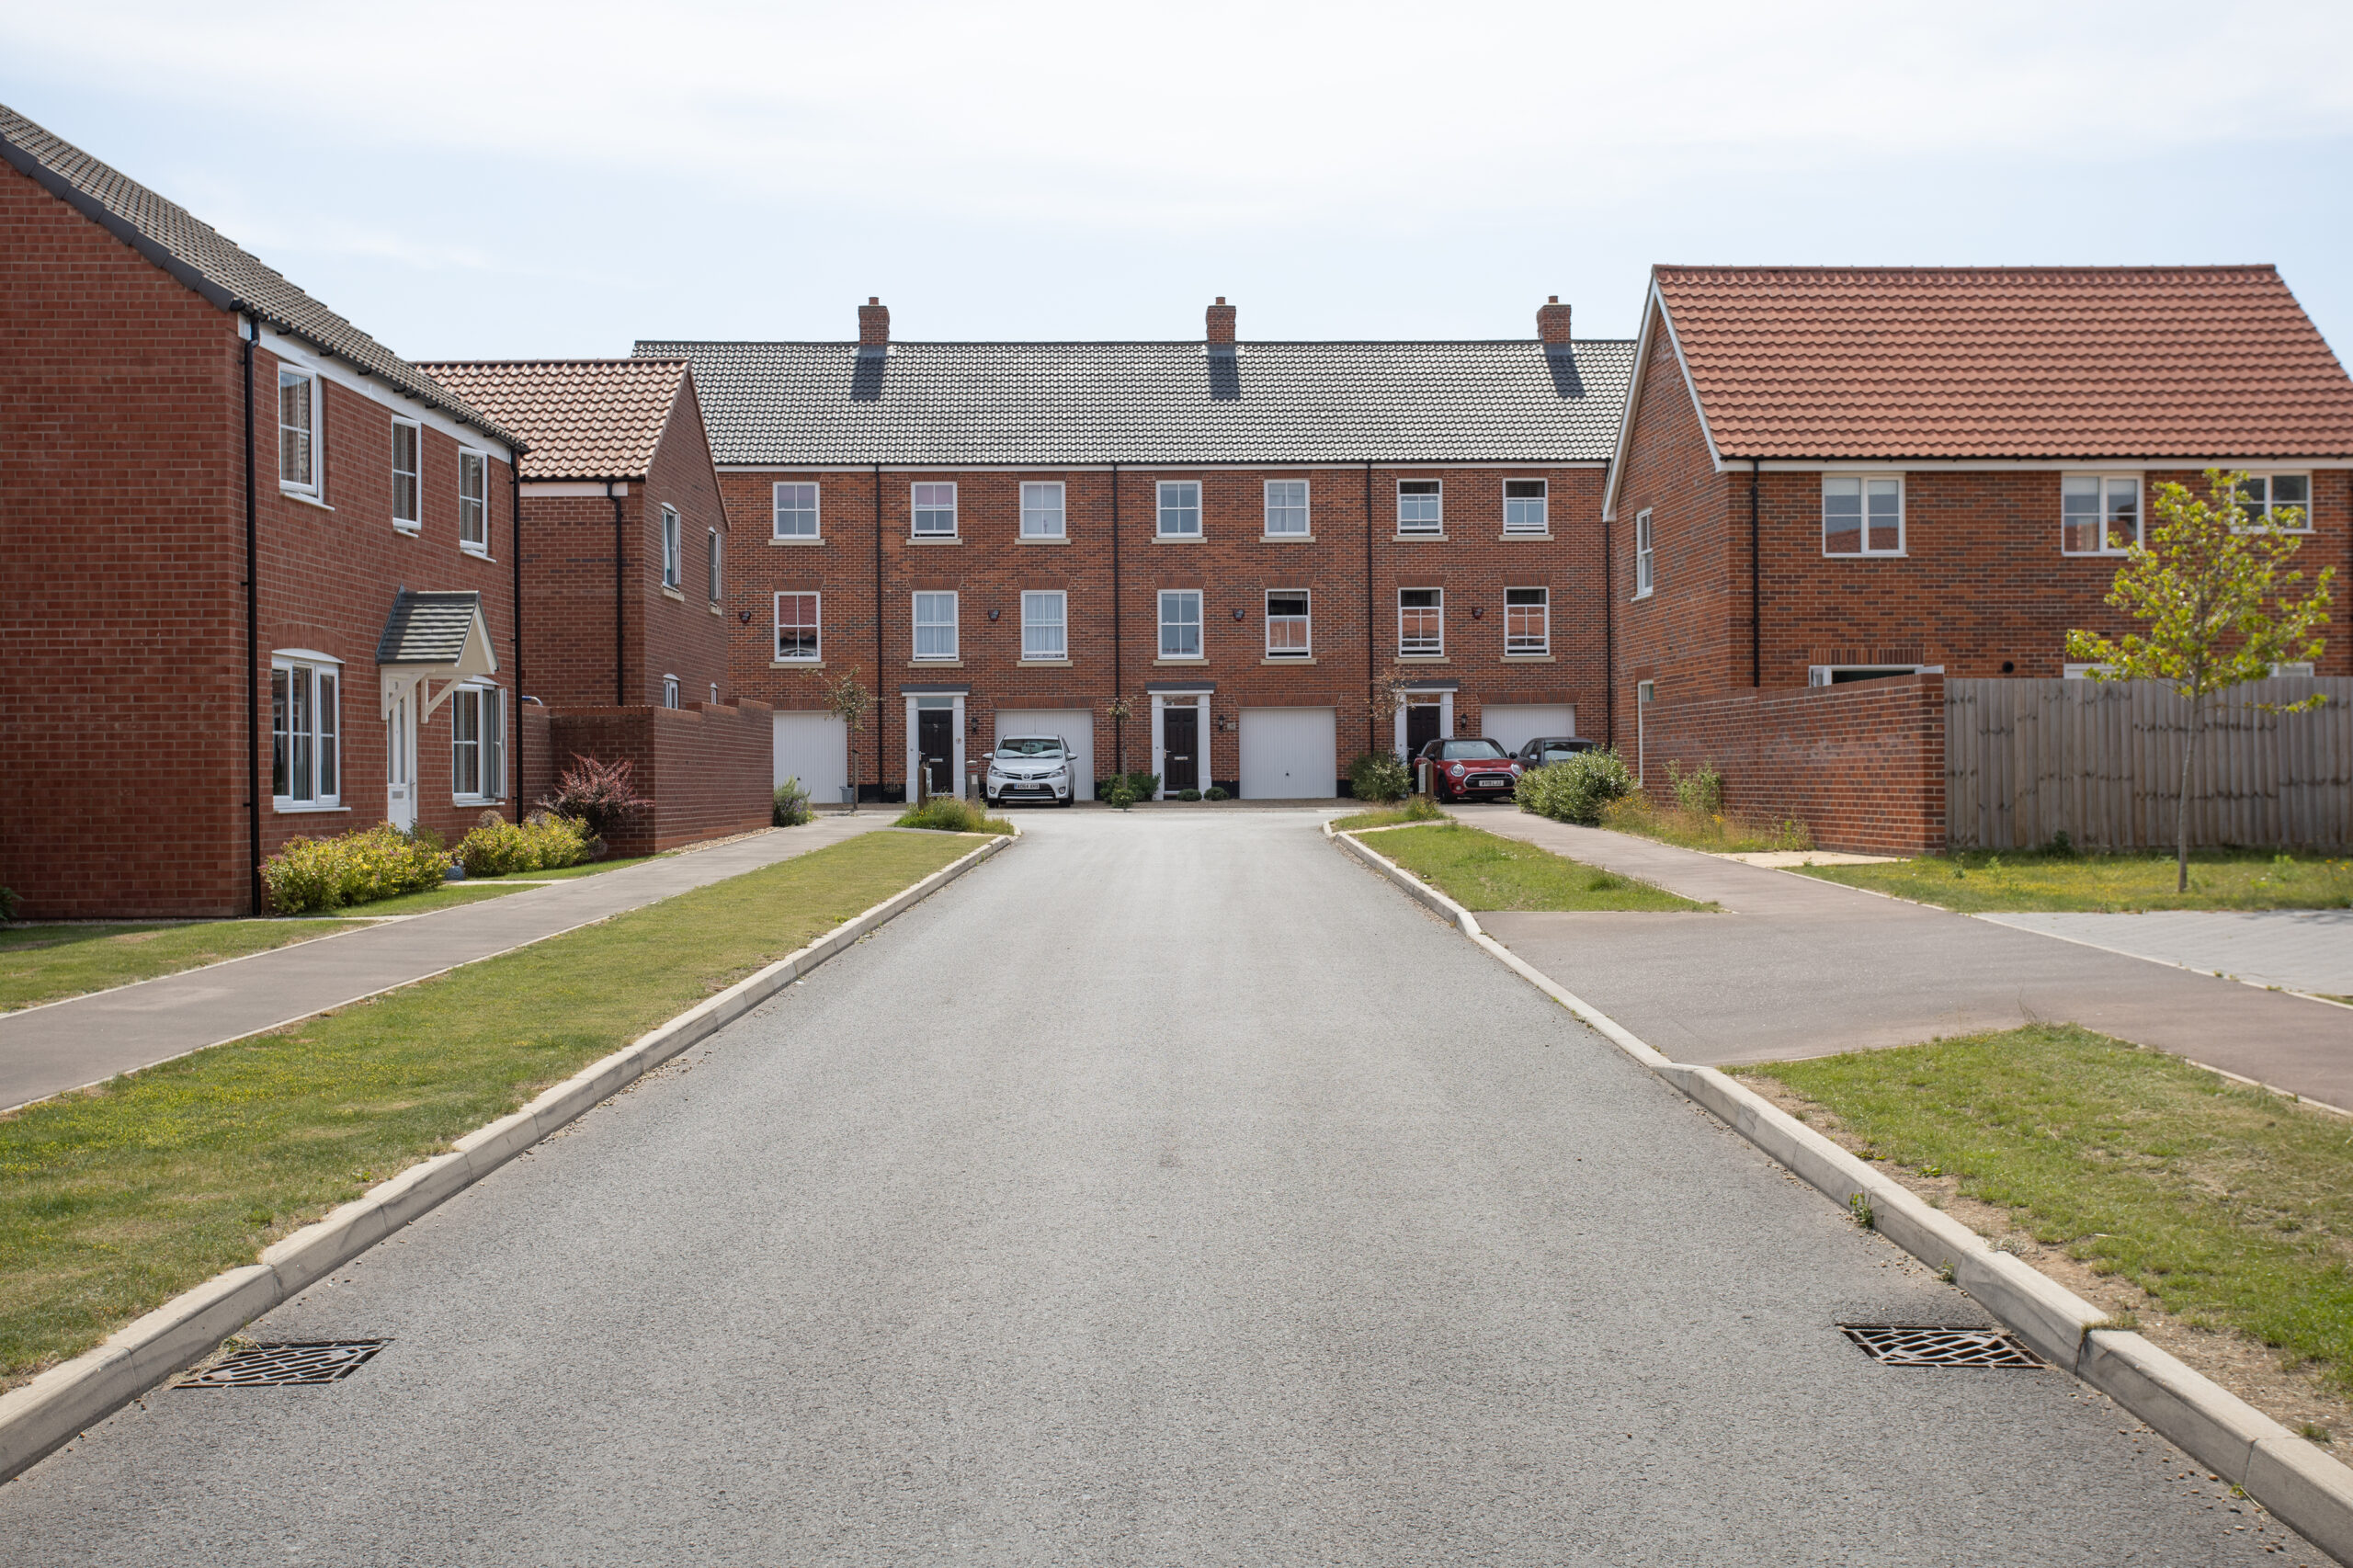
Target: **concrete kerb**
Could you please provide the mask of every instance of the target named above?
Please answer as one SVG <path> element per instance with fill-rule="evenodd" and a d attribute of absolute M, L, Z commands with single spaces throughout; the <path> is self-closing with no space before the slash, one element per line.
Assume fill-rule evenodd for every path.
<path fill-rule="evenodd" d="M 222 1341 L 677 1054 L 742 1017 L 883 924 L 1017 840 L 1017 825 L 1011 836 L 1001 835 L 545 1091 L 523 1108 L 455 1140 L 449 1151 L 415 1165 L 263 1251 L 258 1263 L 231 1269 L 165 1303 L 119 1331 L 93 1350 L 51 1369 L 0 1397 L 0 1483 L 11 1479 L 107 1415 L 211 1352 Z"/>
<path fill-rule="evenodd" d="M 2047 1361 L 2097 1389 L 2340 1562 L 2353 1564 L 2353 1471 L 2133 1332 L 2104 1328 L 2107 1313 L 2011 1255 L 1996 1251 L 1972 1230 L 1715 1068 L 1676 1062 L 1537 971 L 1483 931 L 1472 913 L 1360 841 L 1326 824 L 1325 836 L 1462 931 L 1465 936 L 1806 1182 L 1854 1213 L 1867 1201 L 1871 1225 L 1908 1254 L 1947 1275 Z"/>

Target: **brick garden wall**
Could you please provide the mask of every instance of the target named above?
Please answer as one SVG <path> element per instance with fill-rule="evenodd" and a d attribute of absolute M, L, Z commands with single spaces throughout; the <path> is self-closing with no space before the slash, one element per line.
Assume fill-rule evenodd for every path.
<path fill-rule="evenodd" d="M 636 792 L 657 802 L 654 811 L 608 837 L 611 853 L 621 856 L 655 853 L 699 840 L 765 828 L 771 822 L 773 722 L 768 705 L 748 701 L 714 705 L 704 703 L 669 709 L 654 705 L 554 710 L 545 715 L 546 739 L 526 742 L 546 762 L 536 765 L 533 801 L 551 788 L 555 776 L 577 756 L 633 764 Z"/>

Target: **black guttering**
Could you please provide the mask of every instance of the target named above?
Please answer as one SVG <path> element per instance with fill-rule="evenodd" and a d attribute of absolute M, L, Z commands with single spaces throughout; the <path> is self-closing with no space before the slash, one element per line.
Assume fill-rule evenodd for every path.
<path fill-rule="evenodd" d="M 1369 459 L 1364 464 L 1365 587 L 1367 689 L 1368 755 L 1381 751 L 1378 719 L 1373 710 L 1373 688 L 1378 677 L 1375 626 L 1373 484 L 1373 464 Z"/>
<path fill-rule="evenodd" d="M 1112 697 L 1116 704 L 1123 691 L 1123 655 L 1121 613 L 1121 585 L 1120 539 L 1120 465 L 1115 461 L 1110 468 L 1110 528 L 1112 547 L 1112 581 L 1114 677 Z M 1124 776 L 1124 716 L 1115 713 L 1113 717 L 1115 735 L 1115 770 Z"/>
<path fill-rule="evenodd" d="M 626 558 L 626 528 L 623 502 L 612 481 L 605 481 L 605 492 L 613 511 L 614 540 L 614 670 L 616 685 L 615 706 L 628 706 L 628 688 L 625 644 Z"/>
<path fill-rule="evenodd" d="M 881 463 L 875 463 L 871 471 L 872 507 L 874 535 L 873 562 L 876 694 L 882 690 L 884 672 L 884 604 L 883 509 Z M 875 715 L 874 762 L 878 801 L 885 801 L 883 770 L 885 714 L 878 710 Z"/>
<path fill-rule="evenodd" d="M 522 744 L 524 692 L 522 547 L 520 518 L 520 457 L 510 451 L 508 460 L 510 474 L 510 515 L 512 540 L 512 642 L 514 667 L 511 678 L 514 699 L 506 705 L 512 711 L 514 736 L 508 755 L 511 759 L 510 783 L 515 801 L 516 820 L 518 825 L 523 822 L 525 810 L 523 801 L 524 752 Z"/>
<path fill-rule="evenodd" d="M 1759 460 L 1752 457 L 1749 488 L 1749 540 L 1751 553 L 1751 622 L 1752 688 L 1761 688 L 1761 557 L 1759 551 L 1760 526 Z"/>
<path fill-rule="evenodd" d="M 247 801 L 249 826 L 249 893 L 255 916 L 266 913 L 262 881 L 261 811 L 259 801 L 259 735 L 265 684 L 258 668 L 257 544 L 257 504 L 254 392 L 254 348 L 261 329 L 258 318 L 247 317 L 241 320 L 244 395 L 245 654 L 247 668 Z"/>

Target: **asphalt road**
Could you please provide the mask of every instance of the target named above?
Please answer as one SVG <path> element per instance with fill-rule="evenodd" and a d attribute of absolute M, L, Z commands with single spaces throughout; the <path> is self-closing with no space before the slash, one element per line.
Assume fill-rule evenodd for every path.
<path fill-rule="evenodd" d="M 1889 1369 L 1849 1346 L 1838 1322 L 1984 1322 L 1977 1311 L 1321 839 L 1313 814 L 1037 813 L 1029 840 L 895 922 L 771 1004 L 265 1320 L 263 1339 L 390 1336 L 391 1347 L 345 1382 L 310 1389 L 155 1392 L 0 1491 L 0 1562 L 28 1564 L 2223 1564 L 2294 1562 L 2160 1441 L 2060 1373 Z"/>

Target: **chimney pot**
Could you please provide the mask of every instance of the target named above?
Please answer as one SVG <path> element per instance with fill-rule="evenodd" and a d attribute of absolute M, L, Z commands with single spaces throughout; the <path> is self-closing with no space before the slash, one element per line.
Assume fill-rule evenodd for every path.
<path fill-rule="evenodd" d="M 1208 344 L 1231 346 L 1236 342 L 1236 308 L 1227 303 L 1224 296 L 1218 296 L 1215 302 L 1206 311 L 1206 335 Z"/>
<path fill-rule="evenodd" d="M 1572 311 L 1570 306 L 1561 303 L 1558 295 L 1549 296 L 1547 303 L 1540 307 L 1537 314 L 1540 340 L 1548 347 L 1569 346 L 1571 339 Z"/>
<path fill-rule="evenodd" d="M 858 347 L 862 349 L 879 350 L 886 347 L 890 340 L 890 313 L 888 308 L 881 305 L 879 297 L 870 297 L 867 304 L 858 308 Z"/>

